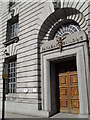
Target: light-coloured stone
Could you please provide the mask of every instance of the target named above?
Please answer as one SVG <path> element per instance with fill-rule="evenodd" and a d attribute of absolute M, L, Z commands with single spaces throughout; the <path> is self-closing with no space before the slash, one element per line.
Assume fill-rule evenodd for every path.
<path fill-rule="evenodd" d="M 50 34 L 53 34 L 53 30 L 60 29 L 55 25 L 58 23 L 62 24 L 61 23 L 60 21 L 65 19 L 61 19 L 62 13 L 60 15 L 58 11 L 54 11 L 54 8 L 52 2 L 48 1 L 42 2 L 38 1 L 38 2 L 33 1 L 33 2 L 27 1 L 29 2 L 22 2 L 18 3 L 10 9 L 14 9 L 15 11 L 14 15 L 17 15 L 19 12 L 19 33 L 18 31 L 19 40 L 18 42 L 7 46 L 8 47 L 4 47 L 3 43 L 6 42 L 7 22 L 11 17 L 11 13 L 9 11 L 9 7 L 8 9 L 9 2 L 6 2 L 2 4 L 0 4 L 0 10 L 1 8 L 0 15 L 0 98 L 2 98 L 2 87 L 3 83 L 2 76 L 2 64 L 4 60 L 4 53 L 3 53 L 6 48 L 10 55 L 11 56 L 16 55 L 17 53 L 17 58 L 16 75 L 17 79 L 16 90 L 17 94 L 7 94 L 6 105 L 6 111 L 11 112 L 24 114 L 31 115 L 49 117 L 50 113 L 52 115 L 57 111 L 56 104 L 55 91 L 56 87 L 55 80 L 56 80 L 55 75 L 55 67 L 53 63 L 51 65 L 51 61 L 56 61 L 60 59 L 76 56 L 76 61 L 78 76 L 79 97 L 80 105 L 80 114 L 88 114 L 90 111 L 90 97 L 89 93 L 90 89 L 89 81 L 89 64 L 88 55 L 89 57 L 88 50 L 87 39 L 85 35 L 84 39 L 86 41 L 79 41 L 82 42 L 77 44 L 77 43 L 70 45 L 69 43 L 65 46 L 63 46 L 62 51 L 60 54 L 59 46 L 55 47 L 53 48 L 55 49 L 48 49 L 45 51 L 41 51 L 41 53 L 40 54 L 39 46 L 49 47 L 52 42 L 53 44 L 53 40 L 48 42 L 48 38 Z M 70 15 L 66 17 L 65 18 L 72 20 L 76 22 L 79 24 L 81 29 L 85 31 L 88 35 L 89 36 L 88 32 L 90 28 L 86 26 L 90 25 L 90 20 L 89 22 L 90 16 L 89 11 L 90 7 L 87 7 L 90 3 L 86 2 L 83 5 L 83 2 L 78 1 L 72 2 L 68 0 L 64 0 L 64 4 L 61 0 L 61 7 L 69 8 L 70 7 L 74 8 L 80 11 L 77 15 L 75 14 L 72 15 L 72 11 L 69 11 Z M 67 37 L 67 41 L 72 41 L 73 37 L 79 36 L 75 34 L 75 35 Z M 2 104 L 2 99 L 0 99 L 0 107 Z M 27 93 L 24 92 L 24 89 L 28 89 Z M 37 39 L 41 36 L 40 35 L 44 37 L 39 39 Z M 66 11 L 65 15 L 66 15 L 68 11 Z M 53 96 L 51 93 L 53 90 Z M 38 32 L 42 31 L 41 34 Z M 46 44 L 44 43 L 47 42 Z M 90 41 L 89 44 L 90 46 Z M 54 70 L 49 70 L 52 69 Z"/>

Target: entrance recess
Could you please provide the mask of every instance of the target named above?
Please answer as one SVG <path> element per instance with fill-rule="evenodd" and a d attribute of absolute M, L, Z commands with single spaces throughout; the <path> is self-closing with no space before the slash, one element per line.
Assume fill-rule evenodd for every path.
<path fill-rule="evenodd" d="M 68 72 L 70 71 L 63 73 L 59 73 L 58 77 L 59 75 L 59 93 L 60 107 L 60 112 L 76 113 L 79 113 L 79 97 L 78 84 L 77 71 Z"/>
<path fill-rule="evenodd" d="M 74 33 L 66 37 L 63 42 L 67 43 L 67 45 L 65 44 L 62 45 L 62 52 L 60 52 L 60 50 L 57 45 L 57 43 L 55 40 L 49 41 L 46 42 L 41 45 L 41 78 L 42 82 L 41 82 L 43 87 L 42 88 L 42 110 L 48 111 L 49 115 L 51 115 L 55 114 L 59 112 L 65 112 L 74 113 L 85 114 L 89 114 L 90 110 L 89 112 L 90 105 L 89 102 L 90 98 L 89 91 L 90 84 L 89 83 L 89 75 L 90 69 L 89 71 L 88 44 L 86 34 L 82 31 L 78 31 L 80 32 Z M 66 84 L 59 85 L 60 78 L 61 74 L 66 74 Z M 60 99 L 61 95 L 59 94 L 61 93 L 59 87 L 62 88 L 66 87 L 66 95 L 62 95 L 62 99 Z M 67 111 L 63 104 L 66 104 L 62 102 L 65 101 L 64 96 L 67 98 L 66 107 L 67 105 Z M 76 81 L 78 82 L 72 82 L 72 79 Z M 62 100 L 63 98 L 63 101 L 60 101 Z M 75 40 L 75 45 L 74 43 Z M 54 46 L 53 48 L 51 47 Z M 77 76 L 76 78 L 74 77 Z M 76 89 L 77 87 L 77 91 Z"/>

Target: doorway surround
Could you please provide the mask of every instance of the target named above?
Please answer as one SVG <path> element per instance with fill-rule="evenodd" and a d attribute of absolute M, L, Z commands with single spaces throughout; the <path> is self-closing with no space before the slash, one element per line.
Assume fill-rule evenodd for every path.
<path fill-rule="evenodd" d="M 79 33 L 78 31 L 77 38 L 81 33 L 83 37 L 83 40 L 81 41 L 75 42 L 75 44 L 71 44 L 71 42 L 65 42 L 67 43 L 66 45 L 62 47 L 62 52 L 60 52 L 58 45 L 57 45 L 55 40 L 49 41 L 45 43 L 42 44 L 41 49 L 41 82 L 42 90 L 41 88 L 42 96 L 42 110 L 50 112 L 52 112 L 51 107 L 51 97 L 50 80 L 50 62 L 52 61 L 61 59 L 75 56 L 76 58 L 77 71 L 78 79 L 79 98 L 79 106 L 80 114 L 88 114 L 89 112 L 89 103 L 88 92 L 89 88 L 88 84 L 89 80 L 89 67 L 88 50 L 88 44 L 86 34 L 82 31 L 80 31 Z M 72 41 L 74 36 L 75 39 L 75 35 L 73 34 L 69 36 L 69 39 L 64 40 L 67 41 L 69 40 Z M 52 50 L 51 43 L 54 47 Z"/>

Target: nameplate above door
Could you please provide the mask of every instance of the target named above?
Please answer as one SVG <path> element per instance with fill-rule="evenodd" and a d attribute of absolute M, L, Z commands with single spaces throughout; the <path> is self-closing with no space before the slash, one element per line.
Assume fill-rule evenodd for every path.
<path fill-rule="evenodd" d="M 78 31 L 80 32 L 76 32 L 67 36 L 65 39 L 62 39 L 60 37 L 60 43 L 61 43 L 61 39 L 62 40 L 62 44 L 61 44 L 59 44 L 59 40 L 57 43 L 57 39 L 56 39 L 49 41 L 46 42 L 42 44 L 41 48 L 41 52 L 44 52 L 58 48 L 60 48 L 60 45 L 63 47 L 66 46 L 68 46 L 82 42 L 87 41 L 87 39 L 86 35 L 84 31 Z"/>

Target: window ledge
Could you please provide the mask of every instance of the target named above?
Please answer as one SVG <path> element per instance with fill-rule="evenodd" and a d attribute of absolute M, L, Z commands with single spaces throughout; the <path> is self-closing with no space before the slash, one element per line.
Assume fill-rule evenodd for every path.
<path fill-rule="evenodd" d="M 15 93 L 10 93 L 6 94 L 6 101 L 9 101 L 7 100 L 12 101 L 16 101 L 17 99 L 17 94 Z"/>
<path fill-rule="evenodd" d="M 19 41 L 19 37 L 15 37 L 3 43 L 5 47 L 6 47 L 11 44 L 16 43 Z"/>

